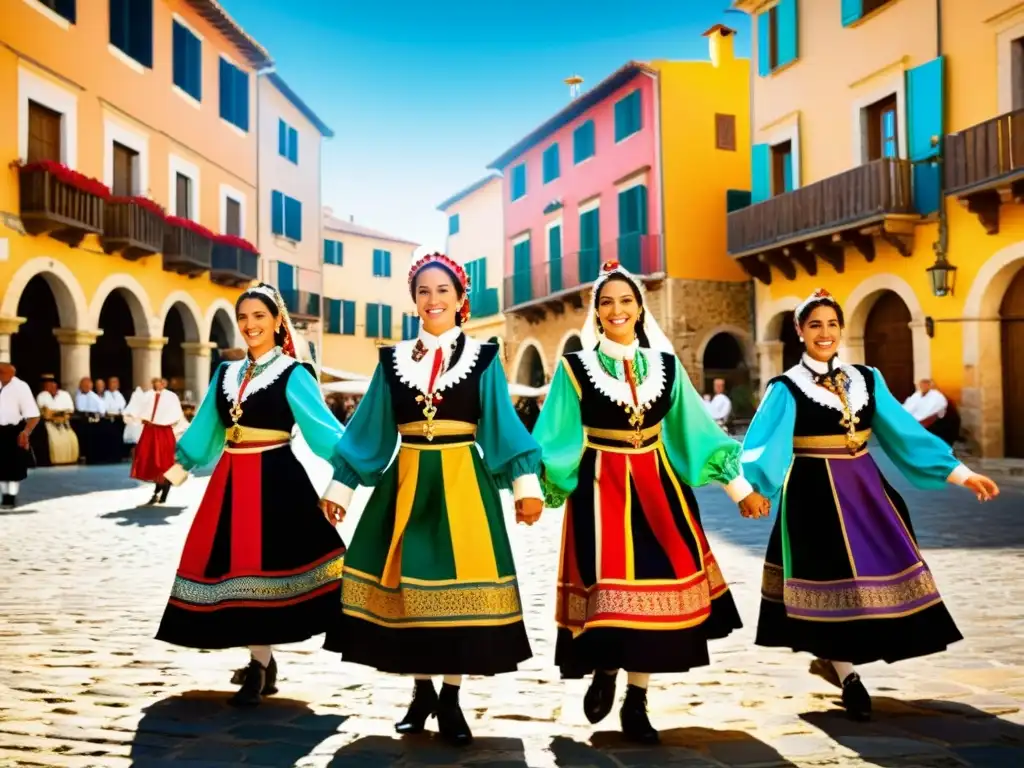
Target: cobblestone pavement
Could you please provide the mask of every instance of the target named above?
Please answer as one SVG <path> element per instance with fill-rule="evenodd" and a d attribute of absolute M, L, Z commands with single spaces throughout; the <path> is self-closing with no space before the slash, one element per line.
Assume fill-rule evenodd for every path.
<path fill-rule="evenodd" d="M 618 741 L 616 712 L 594 730 L 581 715 L 584 681 L 561 682 L 553 665 L 552 601 L 561 514 L 548 511 L 538 526 L 512 528 L 535 656 L 515 675 L 465 681 L 463 703 L 478 741 L 465 751 L 452 750 L 428 736 L 399 740 L 392 731 L 411 694 L 409 681 L 343 664 L 312 642 L 280 649 L 281 693 L 256 711 L 235 711 L 225 705 L 230 670 L 246 662 L 244 650 L 206 653 L 166 646 L 152 640 L 187 529 L 207 480 L 194 479 L 172 493 L 166 508 L 140 508 L 150 491 L 127 479 L 127 466 L 35 471 L 23 489 L 22 507 L 0 518 L 0 766 L 207 767 L 249 766 L 454 766 L 616 768 L 627 766 L 900 766 L 1009 768 L 1024 765 L 1024 619 L 1024 489 L 1006 488 L 1000 500 L 981 507 L 963 489 L 906 493 L 929 561 L 966 639 L 945 654 L 892 666 L 866 666 L 861 672 L 876 698 L 877 717 L 872 724 L 852 724 L 837 709 L 834 691 L 806 673 L 807 657 L 752 646 L 766 521 L 743 521 L 719 489 L 700 490 L 703 517 L 747 626 L 713 646 L 713 666 L 685 675 L 653 677 L 650 695 L 652 721 L 663 730 L 663 747 L 633 748 Z M 349 539 L 356 513 L 342 526 Z"/>

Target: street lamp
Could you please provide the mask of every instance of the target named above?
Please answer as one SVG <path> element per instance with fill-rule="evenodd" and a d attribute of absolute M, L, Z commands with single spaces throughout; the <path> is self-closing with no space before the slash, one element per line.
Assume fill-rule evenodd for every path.
<path fill-rule="evenodd" d="M 949 263 L 945 254 L 938 255 L 934 264 L 926 270 L 929 274 L 931 282 L 933 294 L 937 297 L 943 297 L 949 295 L 953 295 L 956 281 L 956 273 L 957 267 Z"/>

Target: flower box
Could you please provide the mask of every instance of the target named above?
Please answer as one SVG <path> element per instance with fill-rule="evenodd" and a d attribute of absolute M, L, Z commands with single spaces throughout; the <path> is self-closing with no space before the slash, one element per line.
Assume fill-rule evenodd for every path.
<path fill-rule="evenodd" d="M 73 246 L 79 245 L 87 234 L 99 234 L 103 231 L 105 202 L 110 194 L 108 188 L 100 182 L 53 161 L 42 161 L 19 166 L 20 215 L 25 230 L 34 235 L 48 234 L 52 237 Z"/>

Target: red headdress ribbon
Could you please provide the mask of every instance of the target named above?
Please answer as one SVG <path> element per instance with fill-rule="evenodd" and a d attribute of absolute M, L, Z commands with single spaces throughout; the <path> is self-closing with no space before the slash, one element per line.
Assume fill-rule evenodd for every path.
<path fill-rule="evenodd" d="M 411 287 L 416 276 L 422 269 L 433 264 L 437 264 L 444 267 L 452 273 L 460 284 L 463 290 L 463 302 L 460 312 L 461 322 L 466 322 L 469 318 L 471 313 L 470 302 L 470 296 L 471 280 L 462 266 L 452 259 L 443 254 L 435 252 L 424 256 L 412 264 L 408 276 L 408 283 Z"/>

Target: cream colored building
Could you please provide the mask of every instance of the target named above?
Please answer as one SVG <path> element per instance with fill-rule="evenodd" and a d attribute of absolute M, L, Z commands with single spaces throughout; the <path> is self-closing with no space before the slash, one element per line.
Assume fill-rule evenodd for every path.
<path fill-rule="evenodd" d="M 506 324 L 501 305 L 502 265 L 504 242 L 502 187 L 500 174 L 493 174 L 479 180 L 440 204 L 437 209 L 446 214 L 448 221 L 447 255 L 464 266 L 471 280 L 470 298 L 472 311 L 471 317 L 464 330 L 471 336 L 482 341 L 497 339 L 503 350 Z"/>
<path fill-rule="evenodd" d="M 334 216 L 331 208 L 324 208 L 322 221 L 324 254 L 323 365 L 326 373 L 343 377 L 371 375 L 376 365 L 378 347 L 415 336 L 418 331 L 418 320 L 407 284 L 407 274 L 418 244 Z"/>
<path fill-rule="evenodd" d="M 307 340 L 316 344 L 319 356 L 322 350 L 323 266 L 325 258 L 321 228 L 321 145 L 323 138 L 332 138 L 333 132 L 323 122 L 275 72 L 259 77 L 258 91 L 259 147 L 259 199 L 258 235 L 261 254 L 261 279 L 278 287 L 287 305 L 290 315 Z"/>

